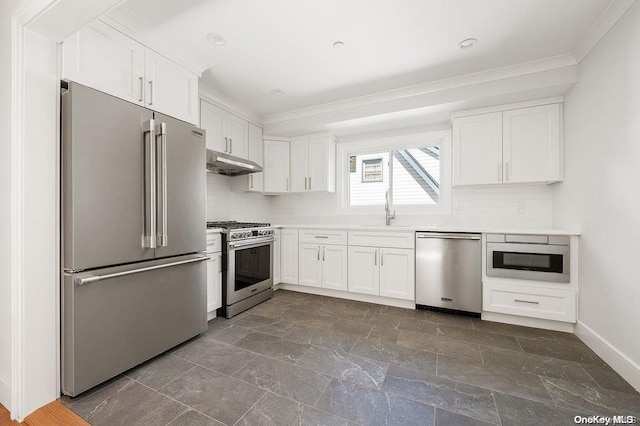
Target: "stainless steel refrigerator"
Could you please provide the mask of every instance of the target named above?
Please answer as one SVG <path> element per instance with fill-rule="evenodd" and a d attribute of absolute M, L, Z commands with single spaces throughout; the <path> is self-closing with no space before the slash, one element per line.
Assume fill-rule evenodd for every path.
<path fill-rule="evenodd" d="M 75 396 L 145 361 L 206 330 L 206 256 L 205 169 L 206 157 L 204 132 L 192 125 L 72 82 L 61 94 L 62 166 L 62 359 L 62 390 L 64 394 Z"/>

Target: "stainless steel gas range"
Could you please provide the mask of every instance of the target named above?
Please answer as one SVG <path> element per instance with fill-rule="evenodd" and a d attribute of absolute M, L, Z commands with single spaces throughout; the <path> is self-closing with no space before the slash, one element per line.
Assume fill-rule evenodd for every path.
<path fill-rule="evenodd" d="M 272 297 L 273 275 L 273 263 L 274 229 L 267 223 L 250 223 L 227 221 L 223 222 L 207 222 L 207 228 L 222 228 L 222 305 L 217 314 L 230 318 Z"/>

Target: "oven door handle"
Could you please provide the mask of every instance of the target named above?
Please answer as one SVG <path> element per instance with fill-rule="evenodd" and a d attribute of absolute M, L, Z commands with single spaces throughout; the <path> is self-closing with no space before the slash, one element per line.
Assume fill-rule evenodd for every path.
<path fill-rule="evenodd" d="M 268 237 L 264 238 L 251 239 L 250 241 L 232 242 L 228 243 L 229 249 L 242 248 L 256 247 L 268 243 L 274 243 L 274 237 Z"/>

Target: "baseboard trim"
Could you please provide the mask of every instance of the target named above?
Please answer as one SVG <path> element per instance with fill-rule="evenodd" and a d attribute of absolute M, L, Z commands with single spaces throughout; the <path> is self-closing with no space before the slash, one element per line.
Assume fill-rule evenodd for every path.
<path fill-rule="evenodd" d="M 11 409 L 11 386 L 7 383 L 1 379 L 0 380 L 0 403 L 10 411 Z"/>
<path fill-rule="evenodd" d="M 283 283 L 279 283 L 272 288 L 275 290 L 280 289 L 324 296 L 364 302 L 391 306 L 410 309 L 415 309 L 416 307 L 414 301 L 396 299 L 386 297 L 346 292 L 334 290 Z"/>
<path fill-rule="evenodd" d="M 570 323 L 529 317 L 517 316 L 506 314 L 490 312 L 482 312 L 481 317 L 482 320 L 504 323 L 522 326 L 538 328 L 558 331 L 574 333 L 574 324 Z"/>
<path fill-rule="evenodd" d="M 640 391 L 640 366 L 624 354 L 617 349 L 609 342 L 592 329 L 582 322 L 578 321 L 575 328 L 575 334 L 581 340 L 599 356 L 606 362 L 619 374 L 637 390 Z"/>

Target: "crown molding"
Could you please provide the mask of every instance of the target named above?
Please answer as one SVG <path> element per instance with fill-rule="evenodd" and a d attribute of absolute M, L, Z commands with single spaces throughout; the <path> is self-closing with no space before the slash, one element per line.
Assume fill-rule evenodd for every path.
<path fill-rule="evenodd" d="M 592 24 L 576 46 L 572 52 L 578 63 L 582 61 L 589 53 L 609 31 L 626 13 L 631 7 L 635 4 L 636 0 L 611 0 L 609 4 Z"/>
<path fill-rule="evenodd" d="M 341 101 L 270 115 L 264 117 L 264 125 L 330 112 L 359 107 L 376 103 L 395 101 L 420 95 L 445 91 L 514 77 L 570 67 L 578 64 L 571 55 L 562 55 L 537 61 L 529 62 L 515 65 L 426 83 L 349 99 Z"/>
<path fill-rule="evenodd" d="M 298 134 L 304 134 L 327 128 L 328 124 L 379 116 L 387 114 L 400 113 L 438 106 L 449 107 L 451 112 L 461 109 L 470 109 L 464 105 L 474 103 L 475 108 L 492 105 L 562 95 L 578 81 L 578 64 L 570 54 L 537 61 L 481 72 L 347 100 L 268 116 L 264 118 L 264 133 L 292 136 Z"/>
<path fill-rule="evenodd" d="M 112 11 L 97 18 L 102 22 L 152 50 L 167 58 L 200 77 L 204 71 L 210 67 L 210 66 L 193 56 L 168 50 L 159 45 L 155 41 L 136 32 L 123 23 L 123 21 L 113 17 L 118 15 L 115 8 L 112 8 Z"/>
<path fill-rule="evenodd" d="M 262 127 L 262 117 L 250 108 L 223 94 L 205 83 L 200 78 L 199 85 L 199 94 L 200 98 L 230 112 L 235 115 L 239 116 L 260 127 Z"/>

